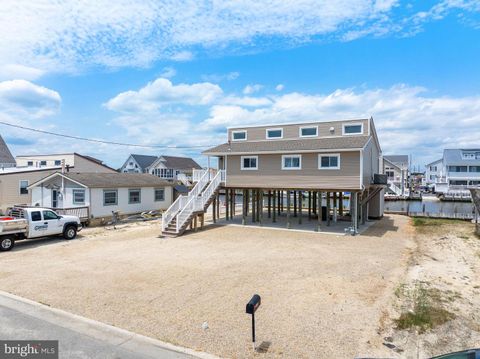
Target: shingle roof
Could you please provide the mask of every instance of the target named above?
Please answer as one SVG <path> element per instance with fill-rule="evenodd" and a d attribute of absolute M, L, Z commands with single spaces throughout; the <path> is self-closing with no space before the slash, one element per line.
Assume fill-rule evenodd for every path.
<path fill-rule="evenodd" d="M 0 135 L 0 165 L 3 164 L 16 164 L 16 162 L 3 138 Z"/>
<path fill-rule="evenodd" d="M 409 156 L 407 155 L 384 155 L 383 158 L 394 164 L 403 164 L 408 165 L 409 161 Z"/>
<path fill-rule="evenodd" d="M 143 169 L 150 166 L 158 157 L 156 156 L 148 155 L 132 154 L 131 156 L 133 157 L 139 166 Z"/>
<path fill-rule="evenodd" d="M 149 174 L 127 173 L 73 173 L 64 173 L 65 176 L 90 188 L 106 188 L 129 187 L 133 188 L 140 187 L 148 187 L 172 185 L 172 183 L 153 175 Z"/>
<path fill-rule="evenodd" d="M 344 137 L 309 139 L 280 140 L 272 141 L 250 141 L 225 143 L 207 150 L 201 153 L 208 155 L 225 154 L 231 154 L 273 152 L 287 152 L 304 151 L 327 150 L 350 149 L 358 149 L 363 148 L 371 136 L 346 136 Z"/>
<path fill-rule="evenodd" d="M 480 149 L 444 149 L 444 161 L 446 165 L 480 165 Z M 476 157 L 475 159 L 469 159 L 467 160 L 462 158 L 462 152 L 475 153 Z"/>
<path fill-rule="evenodd" d="M 165 165 L 167 168 L 180 169 L 190 169 L 194 168 L 197 169 L 201 169 L 201 166 L 195 161 L 191 158 L 187 157 L 165 156 L 161 156 L 165 161 Z"/>

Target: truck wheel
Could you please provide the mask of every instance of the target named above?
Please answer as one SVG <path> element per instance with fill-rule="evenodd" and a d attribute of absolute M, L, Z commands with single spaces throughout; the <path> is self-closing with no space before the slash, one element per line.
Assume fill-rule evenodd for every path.
<path fill-rule="evenodd" d="M 71 225 L 65 228 L 63 235 L 65 239 L 70 240 L 74 239 L 76 237 L 77 231 L 76 227 Z"/>
<path fill-rule="evenodd" d="M 14 238 L 10 237 L 3 237 L 1 238 L 0 239 L 0 251 L 7 251 L 11 250 L 14 246 L 15 242 Z"/>

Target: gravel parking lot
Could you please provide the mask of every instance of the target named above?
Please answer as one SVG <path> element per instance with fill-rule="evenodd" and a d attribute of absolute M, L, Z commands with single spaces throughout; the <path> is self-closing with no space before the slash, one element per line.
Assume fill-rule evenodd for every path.
<path fill-rule="evenodd" d="M 325 358 L 388 353 L 382 346 L 382 338 L 377 332 L 384 315 L 384 309 L 406 268 L 411 246 L 412 229 L 408 217 L 388 216 L 371 227 L 363 235 L 355 237 L 229 226 L 209 226 L 204 230 L 177 238 L 161 238 L 159 222 L 133 224 L 119 229 L 92 228 L 84 230 L 76 240 L 47 239 L 21 243 L 12 251 L 0 254 L 0 289 L 55 307 L 162 340 L 225 357 L 286 357 Z M 262 305 L 256 315 L 258 344 L 263 343 L 267 353 L 253 355 L 250 340 L 250 318 L 245 312 L 245 304 L 255 292 L 262 296 Z M 203 323 L 208 323 L 208 329 L 201 328 Z"/>

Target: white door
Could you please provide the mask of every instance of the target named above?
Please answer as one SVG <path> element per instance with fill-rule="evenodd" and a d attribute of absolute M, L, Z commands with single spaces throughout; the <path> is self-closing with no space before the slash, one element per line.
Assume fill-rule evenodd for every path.
<path fill-rule="evenodd" d="M 48 235 L 48 223 L 44 223 L 43 217 L 42 215 L 42 211 L 38 210 L 39 211 L 34 211 L 30 212 L 30 216 L 29 221 L 30 221 L 28 237 L 31 238 L 39 237 Z"/>
<path fill-rule="evenodd" d="M 52 189 L 52 208 L 62 208 L 63 206 L 62 194 L 61 191 L 54 189 Z"/>

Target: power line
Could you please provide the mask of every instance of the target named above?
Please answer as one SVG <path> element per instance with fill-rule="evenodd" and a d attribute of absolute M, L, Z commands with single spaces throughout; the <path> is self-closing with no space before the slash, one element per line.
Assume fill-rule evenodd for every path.
<path fill-rule="evenodd" d="M 149 145 L 133 144 L 102 140 L 95 139 L 58 133 L 37 129 L 19 125 L 12 124 L 7 122 L 0 121 L 0 124 L 7 126 L 29 131 L 67 138 L 77 140 L 113 145 L 135 147 L 149 148 L 180 149 L 206 148 L 211 146 L 205 145 L 184 146 L 154 145 Z"/>

